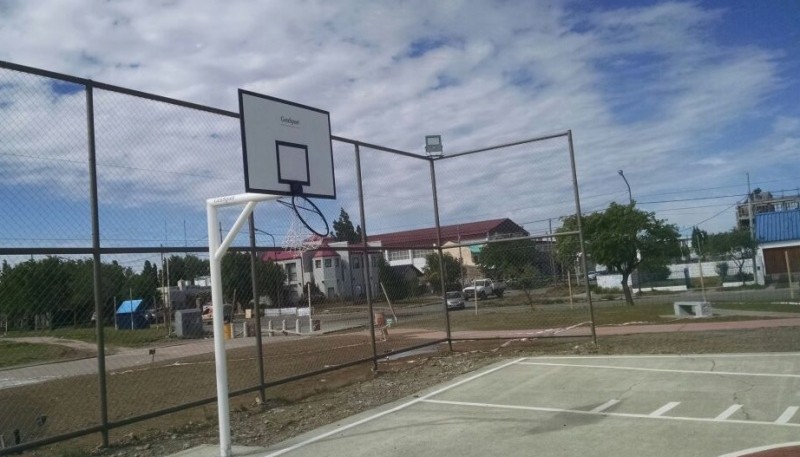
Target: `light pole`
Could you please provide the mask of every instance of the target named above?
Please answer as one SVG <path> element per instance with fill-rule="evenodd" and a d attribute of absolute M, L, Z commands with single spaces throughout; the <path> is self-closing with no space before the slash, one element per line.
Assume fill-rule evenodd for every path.
<path fill-rule="evenodd" d="M 254 231 L 262 234 L 270 236 L 272 240 L 273 246 L 274 247 L 276 247 L 275 239 L 274 235 L 270 233 L 257 228 L 254 228 Z"/>
<path fill-rule="evenodd" d="M 632 194 L 630 185 L 623 172 L 620 168 L 617 173 L 622 177 L 627 187 L 629 196 L 629 204 L 631 208 L 633 208 L 634 202 L 632 198 Z M 641 294 L 641 284 L 638 272 L 638 267 L 634 272 L 636 284 L 638 288 L 640 296 Z M 641 260 L 641 254 L 637 248 L 637 256 L 638 260 Z"/>
<path fill-rule="evenodd" d="M 627 187 L 629 196 L 629 203 L 632 207 L 633 203 L 633 202 L 631 190 L 630 186 L 626 178 L 623 173 L 623 170 L 619 169 L 621 170 L 618 170 L 618 174 L 621 176 L 625 183 Z"/>

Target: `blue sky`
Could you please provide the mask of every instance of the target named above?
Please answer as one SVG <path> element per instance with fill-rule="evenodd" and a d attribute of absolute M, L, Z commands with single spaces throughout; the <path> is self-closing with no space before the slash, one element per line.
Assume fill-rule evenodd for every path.
<path fill-rule="evenodd" d="M 442 134 L 446 154 L 572 128 L 584 211 L 601 210 L 612 201 L 627 202 L 627 189 L 617 171 L 623 169 L 638 205 L 679 226 L 685 234 L 696 224 L 712 232 L 731 229 L 735 205 L 746 194 L 748 172 L 753 186 L 777 193 L 796 193 L 800 183 L 797 153 L 800 142 L 800 31 L 800 3 L 793 1 L 759 2 L 548 1 L 248 2 L 202 0 L 161 2 L 33 2 L 0 0 L 0 41 L 0 59 L 234 111 L 238 109 L 235 90 L 242 88 L 329 110 L 334 134 L 422 154 L 425 134 Z M 110 245 L 142 245 L 179 240 L 202 245 L 205 235 L 203 199 L 243 190 L 238 122 L 99 92 L 96 97 L 102 221 L 101 234 Z M 3 202 L 14 214 L 2 221 L 3 246 L 42 246 L 57 238 L 59 245 L 88 245 L 84 93 L 75 86 L 0 70 L 0 157 Z M 442 224 L 509 216 L 534 233 L 546 233 L 550 224 L 573 211 L 563 141 L 440 162 L 437 166 Z M 368 230 L 374 233 L 430 226 L 433 222 L 427 163 L 363 151 Z M 343 207 L 356 219 L 358 213 L 351 147 L 335 145 L 337 201 L 318 202 L 330 219 Z M 288 214 L 272 206 L 256 213 L 265 230 L 283 235 L 288 227 Z"/>

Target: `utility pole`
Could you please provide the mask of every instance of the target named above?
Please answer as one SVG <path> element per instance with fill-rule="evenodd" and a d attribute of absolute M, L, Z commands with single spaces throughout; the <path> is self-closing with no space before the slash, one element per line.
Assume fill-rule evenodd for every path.
<path fill-rule="evenodd" d="M 749 172 L 746 173 L 747 179 L 747 200 L 748 206 L 749 228 L 751 240 L 755 240 L 754 227 L 752 197 Z M 758 284 L 757 268 L 756 263 L 756 250 L 752 254 L 752 268 L 754 283 Z"/>

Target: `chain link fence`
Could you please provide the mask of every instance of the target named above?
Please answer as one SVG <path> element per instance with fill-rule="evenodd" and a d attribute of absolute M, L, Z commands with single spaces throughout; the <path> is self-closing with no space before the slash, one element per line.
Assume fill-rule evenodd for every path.
<path fill-rule="evenodd" d="M 127 425 L 214 402 L 216 393 L 205 199 L 240 192 L 242 180 L 239 120 L 236 114 L 3 62 L 0 72 L 0 168 L 5 177 L 2 256 L 0 280 L 1 371 L 0 455 L 12 453 L 99 432 L 107 446 L 112 433 Z M 270 388 L 357 364 L 376 363 L 383 358 L 446 341 L 446 324 L 441 300 L 424 293 L 425 319 L 418 319 L 419 302 L 404 302 L 409 296 L 420 297 L 421 280 L 386 267 L 384 250 L 363 240 L 368 228 L 390 230 L 397 224 L 431 224 L 433 208 L 425 216 L 404 214 L 399 206 L 386 221 L 382 220 L 390 193 L 381 190 L 387 180 L 429 181 L 427 158 L 339 138 L 334 141 L 338 199 L 317 203 L 329 222 L 342 222 L 316 248 L 299 252 L 285 247 L 297 223 L 287 205 L 263 204 L 254 212 L 252 227 L 239 234 L 221 264 L 230 395 L 256 394 L 266 402 Z M 221 209 L 218 214 L 220 234 L 227 234 L 239 214 L 233 209 Z M 431 189 L 416 198 L 432 201 Z"/>
<path fill-rule="evenodd" d="M 771 277 L 769 287 L 752 284 L 752 263 L 717 259 L 702 263 L 675 258 L 667 268 L 636 270 L 630 279 L 637 308 L 628 307 L 619 287 L 621 279 L 584 255 L 571 132 L 439 157 L 428 157 L 339 137 L 333 138 L 337 199 L 317 202 L 332 232 L 308 249 L 286 249 L 298 223 L 287 204 L 261 203 L 254 212 L 250 226 L 237 235 L 222 263 L 223 312 L 231 396 L 253 395 L 266 403 L 272 388 L 359 364 L 377 364 L 398 354 L 431 349 L 460 340 L 565 337 L 596 338 L 596 326 L 615 326 L 672 313 L 674 300 L 710 301 L 733 311 L 744 304 L 789 302 L 795 299 L 789 278 Z M 209 258 L 205 199 L 240 193 L 242 187 L 241 142 L 238 114 L 6 63 L 0 63 L 0 171 L 4 183 L 0 283 L 0 445 L 0 456 L 99 432 L 105 445 L 127 425 L 216 402 Z M 238 209 L 219 209 L 219 230 L 223 237 L 236 223 Z"/>

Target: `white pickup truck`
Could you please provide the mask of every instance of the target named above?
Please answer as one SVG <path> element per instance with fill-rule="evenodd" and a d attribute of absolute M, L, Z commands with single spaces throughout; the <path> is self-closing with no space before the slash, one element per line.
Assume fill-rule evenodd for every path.
<path fill-rule="evenodd" d="M 478 279 L 472 281 L 470 286 L 463 289 L 464 296 L 466 300 L 473 299 L 477 294 L 477 297 L 483 299 L 492 294 L 496 295 L 498 297 L 502 297 L 505 289 L 505 284 L 501 281 L 494 281 L 490 279 Z"/>

